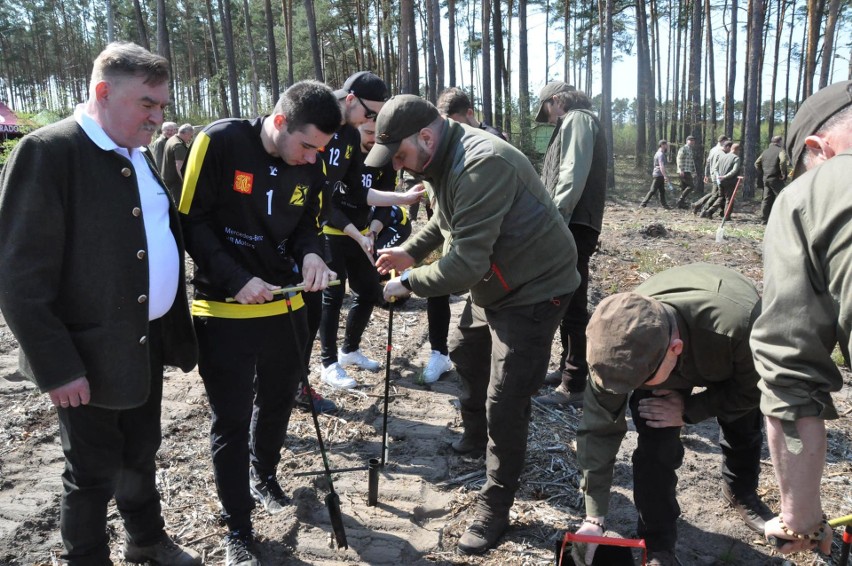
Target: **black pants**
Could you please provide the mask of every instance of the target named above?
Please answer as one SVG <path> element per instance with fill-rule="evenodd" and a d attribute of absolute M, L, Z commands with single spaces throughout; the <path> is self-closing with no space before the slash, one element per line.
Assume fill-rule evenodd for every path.
<path fill-rule="evenodd" d="M 676 498 L 677 472 L 683 461 L 684 450 L 680 437 L 681 427 L 651 428 L 639 414 L 638 405 L 640 400 L 652 396 L 652 391 L 639 389 L 631 395 L 629 403 L 631 413 L 638 435 L 638 445 L 632 456 L 634 487 L 634 500 L 638 513 L 637 536 L 645 539 L 650 551 L 673 550 L 677 539 L 677 520 L 681 511 Z M 762 438 L 762 418 L 760 410 L 756 408 L 743 417 L 730 421 L 719 419 L 720 431 L 720 447 L 722 451 L 722 477 L 736 496 L 742 496 L 754 491 L 758 484 Z M 680 394 L 689 395 L 689 390 L 681 390 Z"/>
<path fill-rule="evenodd" d="M 689 172 L 683 172 L 680 176 L 681 193 L 676 205 L 680 208 L 686 208 L 686 199 L 692 191 L 694 187 L 693 175 Z"/>
<path fill-rule="evenodd" d="M 478 307 L 468 300 L 459 324 L 450 341 L 450 356 L 462 381 L 463 391 L 459 399 L 466 435 L 471 435 L 483 441 L 487 438 L 486 465 L 487 480 L 480 492 L 479 499 L 498 515 L 508 512 L 514 500 L 524 465 L 531 408 L 531 397 L 542 386 L 548 364 L 553 337 L 570 299 L 570 294 L 532 305 L 506 308 L 497 310 Z"/>
<path fill-rule="evenodd" d="M 784 188 L 784 181 L 780 180 L 771 180 L 769 181 L 764 181 L 763 197 L 761 210 L 762 214 L 762 220 L 764 224 L 768 221 L 773 205 L 777 197 Z"/>
<path fill-rule="evenodd" d="M 350 287 L 353 292 L 352 302 L 348 313 L 342 349 L 346 353 L 357 350 L 373 309 L 381 298 L 381 290 L 378 273 L 356 241 L 347 236 L 325 235 L 325 241 L 331 260 L 329 267 L 338 274 L 341 285 L 330 287 L 323 291 L 322 300 L 322 313 L 320 329 L 321 355 L 323 366 L 327 367 L 337 361 L 337 337 L 341 309 L 345 292 L 344 284 L 348 278 Z"/>
<path fill-rule="evenodd" d="M 660 203 L 664 208 L 669 208 L 666 201 L 664 177 L 660 176 L 658 177 L 653 177 L 651 187 L 641 203 L 641 206 L 646 206 L 656 193 L 658 194 Z"/>
<path fill-rule="evenodd" d="M 305 350 L 303 354 L 304 367 L 310 368 L 310 359 L 313 346 L 320 328 L 323 308 L 322 306 L 323 296 L 323 292 L 304 292 L 302 295 L 306 307 L 307 325 L 307 335 L 304 346 Z"/>
<path fill-rule="evenodd" d="M 429 203 L 428 199 L 421 199 L 414 203 L 409 206 L 409 214 L 411 221 L 416 220 L 420 207 L 421 200 L 423 202 L 423 206 L 426 212 L 427 221 L 433 216 L 433 211 Z"/>
<path fill-rule="evenodd" d="M 293 312 L 298 336 L 294 336 L 290 320 L 286 314 L 250 319 L 227 319 L 197 316 L 194 321 L 199 344 L 199 370 L 211 405 L 212 417 L 210 437 L 214 476 L 223 511 L 223 517 L 230 530 L 251 529 L 250 515 L 255 503 L 249 491 L 249 462 L 261 478 L 275 474 L 284 442 L 296 391 L 302 372 L 301 356 L 304 352 L 302 342 L 307 331 L 306 309 L 302 308 Z"/>
<path fill-rule="evenodd" d="M 410 237 L 412 231 L 412 227 L 408 217 L 408 213 L 400 206 L 392 206 L 389 214 L 391 223 L 390 225 L 385 226 L 377 236 L 374 246 L 376 253 L 380 250 L 401 245 L 404 242 Z"/>
<path fill-rule="evenodd" d="M 720 191 L 715 200 L 708 208 L 708 212 L 711 216 L 718 211 L 720 215 L 730 219 L 732 208 L 729 212 L 728 208 L 729 204 L 734 197 L 733 193 L 737 183 L 737 179 L 725 180 L 720 185 Z"/>
<path fill-rule="evenodd" d="M 127 538 L 139 545 L 153 544 L 163 533 L 164 523 L 161 512 L 160 497 L 155 484 L 155 456 L 161 441 L 160 417 L 163 377 L 162 352 L 162 334 L 159 321 L 151 321 L 148 338 L 151 375 L 151 388 L 147 402 L 138 408 L 122 410 L 105 409 L 88 405 L 57 409 L 61 442 L 66 461 L 63 476 L 63 492 L 60 511 L 60 529 L 66 552 L 61 556 L 72 566 L 93 566 L 110 565 L 109 537 L 107 533 L 107 504 L 114 497 L 123 520 Z"/>
<path fill-rule="evenodd" d="M 448 356 L 448 342 L 449 326 L 451 318 L 451 314 L 449 302 L 449 295 L 431 297 L 427 298 L 427 309 L 428 333 L 431 349 L 439 352 Z"/>
<path fill-rule="evenodd" d="M 560 366 L 563 387 L 572 392 L 581 392 L 585 390 L 588 368 L 586 357 L 586 328 L 589 320 L 588 301 L 589 261 L 597 246 L 599 233 L 591 227 L 570 223 L 569 228 L 574 238 L 577 249 L 577 269 L 581 277 L 580 286 L 574 291 L 560 326 L 560 334 L 562 349 Z"/>

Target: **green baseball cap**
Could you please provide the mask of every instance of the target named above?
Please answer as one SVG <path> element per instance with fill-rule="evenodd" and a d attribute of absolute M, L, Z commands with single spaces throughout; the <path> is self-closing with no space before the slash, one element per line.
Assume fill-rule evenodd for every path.
<path fill-rule="evenodd" d="M 393 96 L 383 107 L 376 118 L 376 142 L 364 161 L 367 167 L 382 167 L 390 161 L 404 139 L 419 131 L 441 117 L 436 107 L 426 100 L 414 95 L 405 94 Z"/>
<path fill-rule="evenodd" d="M 570 92 L 576 90 L 576 88 L 561 81 L 551 81 L 544 86 L 539 94 L 540 102 L 538 112 L 534 120 L 539 123 L 548 123 L 548 116 L 545 107 L 545 103 L 555 95 L 562 92 Z"/>
<path fill-rule="evenodd" d="M 787 150 L 794 167 L 794 178 L 798 176 L 804 172 L 804 164 L 801 160 L 805 150 L 805 139 L 809 136 L 816 134 L 830 118 L 852 104 L 852 81 L 842 81 L 825 87 L 807 98 L 797 111 L 787 133 Z"/>

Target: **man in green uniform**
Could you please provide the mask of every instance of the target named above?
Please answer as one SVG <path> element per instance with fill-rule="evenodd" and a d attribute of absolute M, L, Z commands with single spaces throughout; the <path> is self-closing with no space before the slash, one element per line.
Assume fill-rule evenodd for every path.
<path fill-rule="evenodd" d="M 532 395 L 541 386 L 546 372 L 553 336 L 580 278 L 576 268 L 576 249 L 572 236 L 528 159 L 521 152 L 500 138 L 440 116 L 435 106 L 416 96 L 402 95 L 392 98 L 377 116 L 377 140 L 365 163 L 376 168 L 392 160 L 394 167 L 419 174 L 438 202 L 437 211 L 428 224 L 401 247 L 384 249 L 376 263 L 381 273 L 408 269 L 446 241 L 443 257 L 436 262 L 406 272 L 387 283 L 384 298 L 406 296 L 412 291 L 424 297 L 446 295 L 470 290 L 471 295 L 448 349 L 466 390 L 460 400 L 465 432 L 456 449 L 467 445 L 467 451 L 486 448 L 486 481 L 474 504 L 474 517 L 457 546 L 463 553 L 482 553 L 495 544 L 509 525 L 509 513 L 524 465 Z"/>
<path fill-rule="evenodd" d="M 559 210 L 574 239 L 578 251 L 577 267 L 582 282 L 575 292 L 560 326 L 562 351 L 558 370 L 547 376 L 545 382 L 559 385 L 551 392 L 535 399 L 540 403 L 561 406 L 582 404 L 587 377 L 586 350 L 586 328 L 588 321 L 588 288 L 590 259 L 597 247 L 602 225 L 606 195 L 606 176 L 592 171 L 606 171 L 607 149 L 605 136 L 597 117 L 591 110 L 591 100 L 584 93 L 561 81 L 552 81 L 543 88 L 540 95 L 541 102 L 535 121 L 555 124 L 542 167 L 542 182 Z"/>
<path fill-rule="evenodd" d="M 774 202 L 784 187 L 787 177 L 789 166 L 789 161 L 785 152 L 781 136 L 774 136 L 766 150 L 758 157 L 755 163 L 757 174 L 758 188 L 763 188 L 763 195 L 761 211 L 763 224 L 767 223 Z"/>
<path fill-rule="evenodd" d="M 759 313 L 760 299 L 753 283 L 732 269 L 708 264 L 695 264 L 670 269 L 649 279 L 633 292 L 614 294 L 601 302 L 588 325 L 589 346 L 587 355 L 591 378 L 584 402 L 584 413 L 577 435 L 578 462 L 583 472 L 581 487 L 585 495 L 586 519 L 578 533 L 601 536 L 609 504 L 615 458 L 627 428 L 625 415 L 628 405 L 638 434 L 638 445 L 633 455 L 634 502 L 639 513 L 637 535 L 647 541 L 650 565 L 663 566 L 680 564 L 675 555 L 679 509 L 676 497 L 677 474 L 685 453 L 680 438 L 681 426 L 714 417 L 719 421 L 722 457 L 722 495 L 738 511 L 749 527 L 761 533 L 772 513 L 756 495 L 762 439 L 757 378 L 748 341 L 753 321 Z"/>
<path fill-rule="evenodd" d="M 756 322 L 751 340 L 762 393 L 761 410 L 766 415 L 768 443 L 780 489 L 782 514 L 766 524 L 766 534 L 782 539 L 793 539 L 780 549 L 785 553 L 818 547 L 824 553 L 831 551 L 831 530 L 825 524 L 820 497 L 820 485 L 826 452 L 825 420 L 839 418 L 830 395 L 842 388 L 843 378 L 831 355 L 838 342 L 848 364 L 852 347 L 852 287 L 849 283 L 852 240 L 850 176 L 852 157 L 852 81 L 844 81 L 824 88 L 807 99 L 798 111 L 787 134 L 789 153 L 795 168 L 793 181 L 778 197 L 766 228 L 764 259 L 764 311 Z"/>

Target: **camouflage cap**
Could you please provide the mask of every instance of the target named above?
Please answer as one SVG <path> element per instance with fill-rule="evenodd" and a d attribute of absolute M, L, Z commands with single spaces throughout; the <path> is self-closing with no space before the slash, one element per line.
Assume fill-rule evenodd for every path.
<path fill-rule="evenodd" d="M 619 394 L 629 393 L 650 379 L 662 363 L 669 345 L 672 331 L 672 322 L 664 306 L 660 301 L 632 292 L 615 294 L 601 301 L 590 319 L 587 329 L 587 359 L 590 376 L 599 387 L 606 391 Z"/>
<path fill-rule="evenodd" d="M 787 151 L 794 168 L 793 178 L 804 172 L 804 166 L 802 159 L 805 148 L 805 138 L 817 133 L 830 118 L 852 104 L 852 81 L 842 81 L 825 87 L 807 98 L 801 105 L 796 113 L 787 133 Z"/>
<path fill-rule="evenodd" d="M 369 167 L 382 167 L 387 164 L 398 150 L 401 143 L 406 137 L 418 132 L 441 116 L 436 107 L 426 100 L 414 95 L 404 94 L 392 97 L 383 107 L 376 118 L 376 141 L 365 160 L 365 165 Z"/>

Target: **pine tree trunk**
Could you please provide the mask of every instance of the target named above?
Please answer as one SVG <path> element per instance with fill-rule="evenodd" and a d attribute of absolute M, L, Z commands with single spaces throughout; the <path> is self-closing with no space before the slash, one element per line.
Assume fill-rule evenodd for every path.
<path fill-rule="evenodd" d="M 246 31 L 247 47 L 249 53 L 251 76 L 251 90 L 250 94 L 251 110 L 251 115 L 255 116 L 259 115 L 258 103 L 259 87 L 256 58 L 253 41 L 253 37 L 251 29 L 251 21 L 248 0 L 243 0 L 244 16 L 245 27 Z"/>
<path fill-rule="evenodd" d="M 231 117 L 241 117 L 241 113 L 239 97 L 239 89 L 236 66 L 231 13 L 230 8 L 230 0 L 219 0 L 220 18 L 222 23 L 226 57 L 226 63 L 228 71 L 228 78 L 231 106 Z"/>
<path fill-rule="evenodd" d="M 482 84 L 481 107 L 485 121 L 493 125 L 492 88 L 491 59 L 491 36 L 490 32 L 491 20 L 491 4 L 490 0 L 482 0 L 482 8 L 481 19 L 482 25 L 481 29 L 482 33 L 481 37 L 482 51 Z"/>
<path fill-rule="evenodd" d="M 321 82 L 325 82 L 324 73 L 324 66 L 320 49 L 314 6 L 314 0 L 304 0 L 304 7 L 305 7 L 309 38 L 314 68 L 315 79 Z"/>
<path fill-rule="evenodd" d="M 527 0 L 518 0 L 519 27 L 518 31 L 519 43 L 519 109 L 520 135 L 520 147 L 522 151 L 528 151 L 531 147 L 529 84 L 528 34 L 527 27 Z"/>
<path fill-rule="evenodd" d="M 270 77 L 272 101 L 273 106 L 277 101 L 280 94 L 279 86 L 278 69 L 277 52 L 274 31 L 274 18 L 271 4 L 271 0 L 264 0 L 265 21 L 267 46 L 268 62 Z"/>

